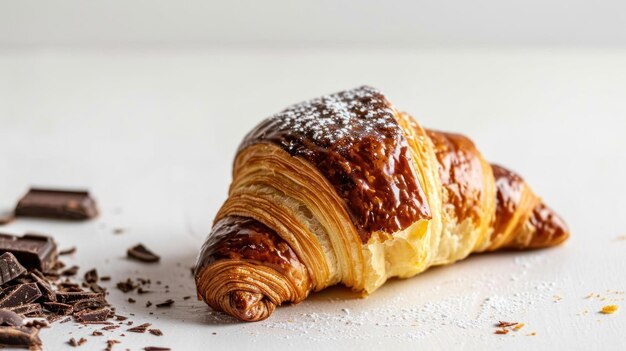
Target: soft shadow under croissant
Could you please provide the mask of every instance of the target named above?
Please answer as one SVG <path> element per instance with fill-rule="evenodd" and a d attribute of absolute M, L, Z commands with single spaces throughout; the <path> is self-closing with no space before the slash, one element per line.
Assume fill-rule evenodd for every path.
<path fill-rule="evenodd" d="M 276 307 L 285 302 L 299 303 L 311 293 L 339 283 L 369 295 L 391 277 L 411 277 L 434 265 L 450 264 L 473 253 L 503 249 L 533 249 L 557 245 L 568 239 L 569 231 L 563 220 L 541 201 L 518 174 L 499 166 L 487 163 L 471 141 L 462 135 L 423 129 L 410 115 L 396 110 L 379 91 L 366 86 L 294 105 L 264 121 L 246 136 L 237 153 L 228 198 L 216 216 L 213 228 L 200 253 L 195 270 L 198 296 L 213 308 L 227 313 L 243 321 L 257 321 L 269 317 Z"/>

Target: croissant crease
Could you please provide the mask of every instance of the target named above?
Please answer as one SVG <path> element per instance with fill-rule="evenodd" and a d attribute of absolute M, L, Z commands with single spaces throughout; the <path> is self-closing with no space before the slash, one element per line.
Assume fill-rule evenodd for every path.
<path fill-rule="evenodd" d="M 422 272 L 431 266 L 449 264 L 475 253 L 503 249 L 533 249 L 557 245 L 568 239 L 569 231 L 563 220 L 542 202 L 519 175 L 500 166 L 489 164 L 469 139 L 461 135 L 423 129 L 409 114 L 397 111 L 378 90 L 365 86 L 296 104 L 265 120 L 247 135 L 238 149 L 228 198 L 216 215 L 213 228 L 198 257 L 195 273 L 198 296 L 214 309 L 225 312 L 243 321 L 258 321 L 269 317 L 277 306 L 285 302 L 298 303 L 312 293 L 336 284 L 342 284 L 364 294 L 370 294 L 392 277 L 408 278 Z"/>

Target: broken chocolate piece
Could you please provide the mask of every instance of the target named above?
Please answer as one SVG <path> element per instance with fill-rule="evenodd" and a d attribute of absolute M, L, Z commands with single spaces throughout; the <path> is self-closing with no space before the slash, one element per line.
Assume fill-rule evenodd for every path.
<path fill-rule="evenodd" d="M 22 327 L 4 327 L 0 327 L 0 346 L 22 348 L 39 349 L 42 343 L 38 335 L 40 329 L 21 326 Z"/>
<path fill-rule="evenodd" d="M 152 263 L 160 261 L 160 257 L 149 250 L 142 244 L 139 244 L 127 250 L 127 257 L 135 259 L 143 262 Z"/>
<path fill-rule="evenodd" d="M 79 300 L 94 298 L 100 297 L 103 295 L 101 294 L 90 292 L 86 292 L 80 291 L 82 292 L 57 292 L 56 297 L 57 295 L 57 302 L 66 303 L 71 304 Z"/>
<path fill-rule="evenodd" d="M 84 274 L 84 278 L 87 283 L 96 283 L 98 280 L 98 274 L 96 269 L 95 268 L 88 271 Z"/>
<path fill-rule="evenodd" d="M 159 308 L 165 307 L 169 307 L 174 304 L 174 300 L 170 299 L 167 300 L 161 303 L 156 304 L 156 307 Z"/>
<path fill-rule="evenodd" d="M 21 326 L 23 323 L 23 318 L 16 313 L 12 311 L 4 309 L 0 309 L 0 326 Z"/>
<path fill-rule="evenodd" d="M 0 253 L 11 252 L 23 266 L 28 270 L 37 269 L 44 272 L 52 269 L 56 261 L 57 255 L 56 245 L 54 241 L 51 237 L 37 234 L 27 234 L 21 237 L 8 234 L 0 234 Z"/>
<path fill-rule="evenodd" d="M 102 332 L 95 330 L 94 330 L 91 335 L 94 336 L 102 336 L 103 334 Z"/>
<path fill-rule="evenodd" d="M 122 343 L 120 341 L 116 340 L 107 340 L 107 348 L 104 350 L 108 351 L 112 351 L 113 346 L 116 344 Z"/>
<path fill-rule="evenodd" d="M 171 351 L 171 349 L 166 347 L 148 346 L 143 348 L 144 351 Z"/>
<path fill-rule="evenodd" d="M 48 310 L 59 315 L 63 315 L 63 316 L 72 314 L 74 311 L 73 306 L 69 304 L 54 302 L 44 302 L 44 307 Z"/>
<path fill-rule="evenodd" d="M 98 212 L 96 204 L 87 191 L 73 191 L 31 188 L 27 194 L 19 200 L 15 210 L 15 215 L 19 216 L 72 220 L 83 220 L 93 218 L 97 216 Z"/>
<path fill-rule="evenodd" d="M 79 322 L 101 322 L 106 321 L 109 317 L 111 310 L 105 307 L 99 309 L 93 310 L 84 310 L 80 312 L 73 314 Z"/>
<path fill-rule="evenodd" d="M 36 303 L 31 303 L 27 304 L 14 307 L 9 307 L 5 308 L 7 309 L 14 312 L 18 314 L 24 315 L 28 317 L 36 317 L 41 316 L 43 315 L 43 311 L 40 304 Z"/>
<path fill-rule="evenodd" d="M 95 309 L 103 307 L 108 305 L 106 301 L 103 297 L 97 297 L 99 298 L 94 298 L 79 300 L 74 302 L 73 304 L 73 308 L 75 313 L 87 309 Z"/>
<path fill-rule="evenodd" d="M 32 302 L 38 298 L 42 296 L 42 294 L 38 287 L 36 283 L 30 283 L 17 285 L 6 289 L 0 293 L 0 307 L 4 308 L 11 307 L 16 307 L 28 304 Z"/>
<path fill-rule="evenodd" d="M 0 257 L 0 285 L 7 283 L 20 276 L 26 272 L 26 269 L 21 265 L 13 254 L 9 252 L 4 252 Z"/>
<path fill-rule="evenodd" d="M 56 293 L 52 289 L 52 288 L 41 272 L 34 270 L 29 275 L 33 282 L 35 282 L 40 290 L 43 296 L 44 300 L 51 301 L 56 301 Z"/>

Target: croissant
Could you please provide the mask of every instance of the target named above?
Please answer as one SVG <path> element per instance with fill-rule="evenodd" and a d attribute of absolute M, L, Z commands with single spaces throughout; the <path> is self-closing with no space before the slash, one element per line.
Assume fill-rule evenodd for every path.
<path fill-rule="evenodd" d="M 408 278 L 436 265 L 450 264 L 473 253 L 506 249 L 533 249 L 557 245 L 568 239 L 569 231 L 564 221 L 535 195 L 524 180 L 514 172 L 486 162 L 471 140 L 461 135 L 423 129 L 409 114 L 397 111 L 383 95 L 374 88 L 363 86 L 294 105 L 262 122 L 245 137 L 237 152 L 228 199 L 217 213 L 212 230 L 200 252 L 195 269 L 195 278 L 198 296 L 214 309 L 225 312 L 243 321 L 258 321 L 269 317 L 277 306 L 286 302 L 299 303 L 311 293 L 336 284 L 342 284 L 367 296 L 392 277 Z"/>

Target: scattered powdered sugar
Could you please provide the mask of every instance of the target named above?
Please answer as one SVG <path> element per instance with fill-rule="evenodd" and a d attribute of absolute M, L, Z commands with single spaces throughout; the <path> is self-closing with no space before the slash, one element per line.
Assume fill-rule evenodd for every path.
<path fill-rule="evenodd" d="M 257 323 L 236 325 L 236 333 L 243 332 L 255 337 L 269 337 L 287 340 L 294 338 L 304 338 L 311 341 L 353 340 L 357 339 L 379 341 L 388 338 L 417 340 L 444 333 L 450 333 L 475 338 L 487 338 L 491 336 L 494 324 L 501 320 L 525 321 L 533 310 L 554 306 L 553 297 L 559 281 L 548 281 L 529 278 L 531 272 L 550 262 L 541 254 L 530 253 L 520 255 L 513 259 L 499 272 L 505 271 L 509 274 L 496 274 L 493 266 L 481 268 L 470 275 L 460 275 L 423 290 L 412 290 L 421 285 L 416 282 L 395 282 L 392 288 L 383 289 L 366 299 L 340 298 L 333 297 L 309 299 L 298 305 L 279 307 L 268 320 Z M 220 318 L 224 325 L 233 323 L 234 319 L 214 311 L 207 319 L 219 324 Z M 514 283 L 508 281 L 511 275 L 525 277 Z"/>

